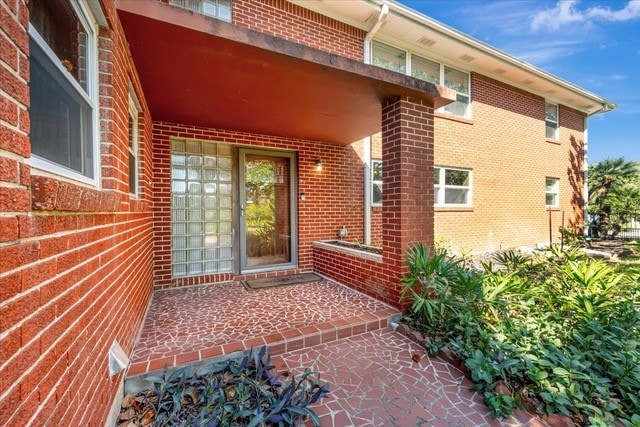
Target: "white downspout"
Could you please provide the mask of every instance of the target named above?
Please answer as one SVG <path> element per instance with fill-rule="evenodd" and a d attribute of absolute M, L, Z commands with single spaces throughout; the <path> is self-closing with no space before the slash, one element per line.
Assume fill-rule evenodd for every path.
<path fill-rule="evenodd" d="M 611 103 L 607 104 L 603 104 L 601 109 L 592 113 L 587 115 L 584 120 L 584 157 L 583 161 L 584 169 L 584 187 L 583 191 L 584 203 L 584 212 L 583 212 L 585 223 L 588 217 L 587 217 L 589 202 L 588 179 L 588 119 L 593 116 L 611 111 L 616 108 L 616 104 Z M 583 231 L 584 236 L 587 237 L 590 224 L 584 224 L 586 225 Z"/>
<path fill-rule="evenodd" d="M 376 33 L 383 24 L 385 19 L 389 12 L 389 7 L 386 3 L 381 6 L 380 13 L 376 22 L 366 35 L 364 41 L 364 64 L 371 64 L 371 41 Z"/>
<path fill-rule="evenodd" d="M 364 162 L 364 245 L 371 245 L 371 168 L 370 164 L 371 154 L 371 137 L 369 136 L 364 138 L 364 146 L 363 150 Z"/>
<path fill-rule="evenodd" d="M 363 154 L 364 158 L 364 243 L 371 246 L 371 168 L 370 164 L 371 158 L 371 137 L 364 138 Z M 386 3 L 381 6 L 380 13 L 376 22 L 366 35 L 364 39 L 364 64 L 371 64 L 371 41 L 376 33 L 382 25 L 389 12 L 389 7 Z"/>
<path fill-rule="evenodd" d="M 584 185 L 583 192 L 584 208 L 583 217 L 585 222 L 585 226 L 583 230 L 583 234 L 585 238 L 588 237 L 590 223 L 588 220 L 588 208 L 589 202 L 588 179 L 588 120 L 589 116 L 586 116 L 584 120 L 584 157 L 583 161 L 584 173 Z"/>

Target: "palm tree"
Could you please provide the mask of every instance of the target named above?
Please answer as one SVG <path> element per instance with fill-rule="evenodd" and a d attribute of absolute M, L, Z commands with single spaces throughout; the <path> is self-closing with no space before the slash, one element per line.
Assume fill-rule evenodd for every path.
<path fill-rule="evenodd" d="M 606 237 L 610 227 L 610 218 L 612 211 L 612 205 L 611 194 L 614 188 L 623 185 L 631 180 L 640 176 L 640 168 L 637 162 L 631 161 L 626 161 L 621 157 L 614 159 L 606 159 L 589 167 L 588 174 L 589 201 L 596 209 L 595 213 L 599 216 L 599 229 L 600 235 Z"/>

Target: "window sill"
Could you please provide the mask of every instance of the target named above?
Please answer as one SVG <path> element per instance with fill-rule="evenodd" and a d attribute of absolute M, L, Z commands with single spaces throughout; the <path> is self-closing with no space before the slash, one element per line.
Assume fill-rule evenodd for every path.
<path fill-rule="evenodd" d="M 561 145 L 561 141 L 555 139 L 551 139 L 547 138 L 546 141 L 548 143 L 556 145 Z"/>
<path fill-rule="evenodd" d="M 32 209 L 38 211 L 92 212 L 118 212 L 120 205 L 120 196 L 115 191 L 109 190 L 100 190 L 70 182 L 61 180 L 54 177 L 32 174 L 31 183 Z"/>
<path fill-rule="evenodd" d="M 546 211 L 557 212 L 561 211 L 561 208 L 558 206 L 546 206 L 545 209 Z"/>
<path fill-rule="evenodd" d="M 472 212 L 474 211 L 474 207 L 472 206 L 434 206 L 434 211 L 437 212 Z"/>
<path fill-rule="evenodd" d="M 459 122 L 464 124 L 473 125 L 474 121 L 471 119 L 456 116 L 439 112 L 434 112 L 434 116 L 440 118 L 453 121 Z"/>
<path fill-rule="evenodd" d="M 373 212 L 381 212 L 382 210 L 382 205 L 371 205 L 371 208 Z"/>

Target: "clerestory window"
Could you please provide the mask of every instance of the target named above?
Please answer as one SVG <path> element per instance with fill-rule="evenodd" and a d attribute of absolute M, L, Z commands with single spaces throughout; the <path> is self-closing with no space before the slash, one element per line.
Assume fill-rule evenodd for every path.
<path fill-rule="evenodd" d="M 372 64 L 377 66 L 421 79 L 437 85 L 441 85 L 456 90 L 456 101 L 440 109 L 439 112 L 465 118 L 470 116 L 470 74 L 415 54 L 410 54 L 406 51 L 386 44 L 373 39 L 371 46 L 372 50 Z"/>
<path fill-rule="evenodd" d="M 170 0 L 169 4 L 181 7 L 201 14 L 219 19 L 224 21 L 231 22 L 232 18 L 231 0 Z"/>

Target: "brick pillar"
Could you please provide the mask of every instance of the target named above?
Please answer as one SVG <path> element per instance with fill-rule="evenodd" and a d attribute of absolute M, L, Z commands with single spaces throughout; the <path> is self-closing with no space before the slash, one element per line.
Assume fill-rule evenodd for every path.
<path fill-rule="evenodd" d="M 423 242 L 432 247 L 434 235 L 434 194 L 433 155 L 434 151 L 433 124 L 433 106 L 423 101 L 405 97 L 397 97 L 384 102 L 382 112 L 383 203 L 382 216 L 383 264 L 390 270 L 391 286 L 396 286 L 405 271 L 404 254 L 407 248 L 418 242 Z M 399 289 L 389 289 L 392 294 L 399 293 Z"/>

